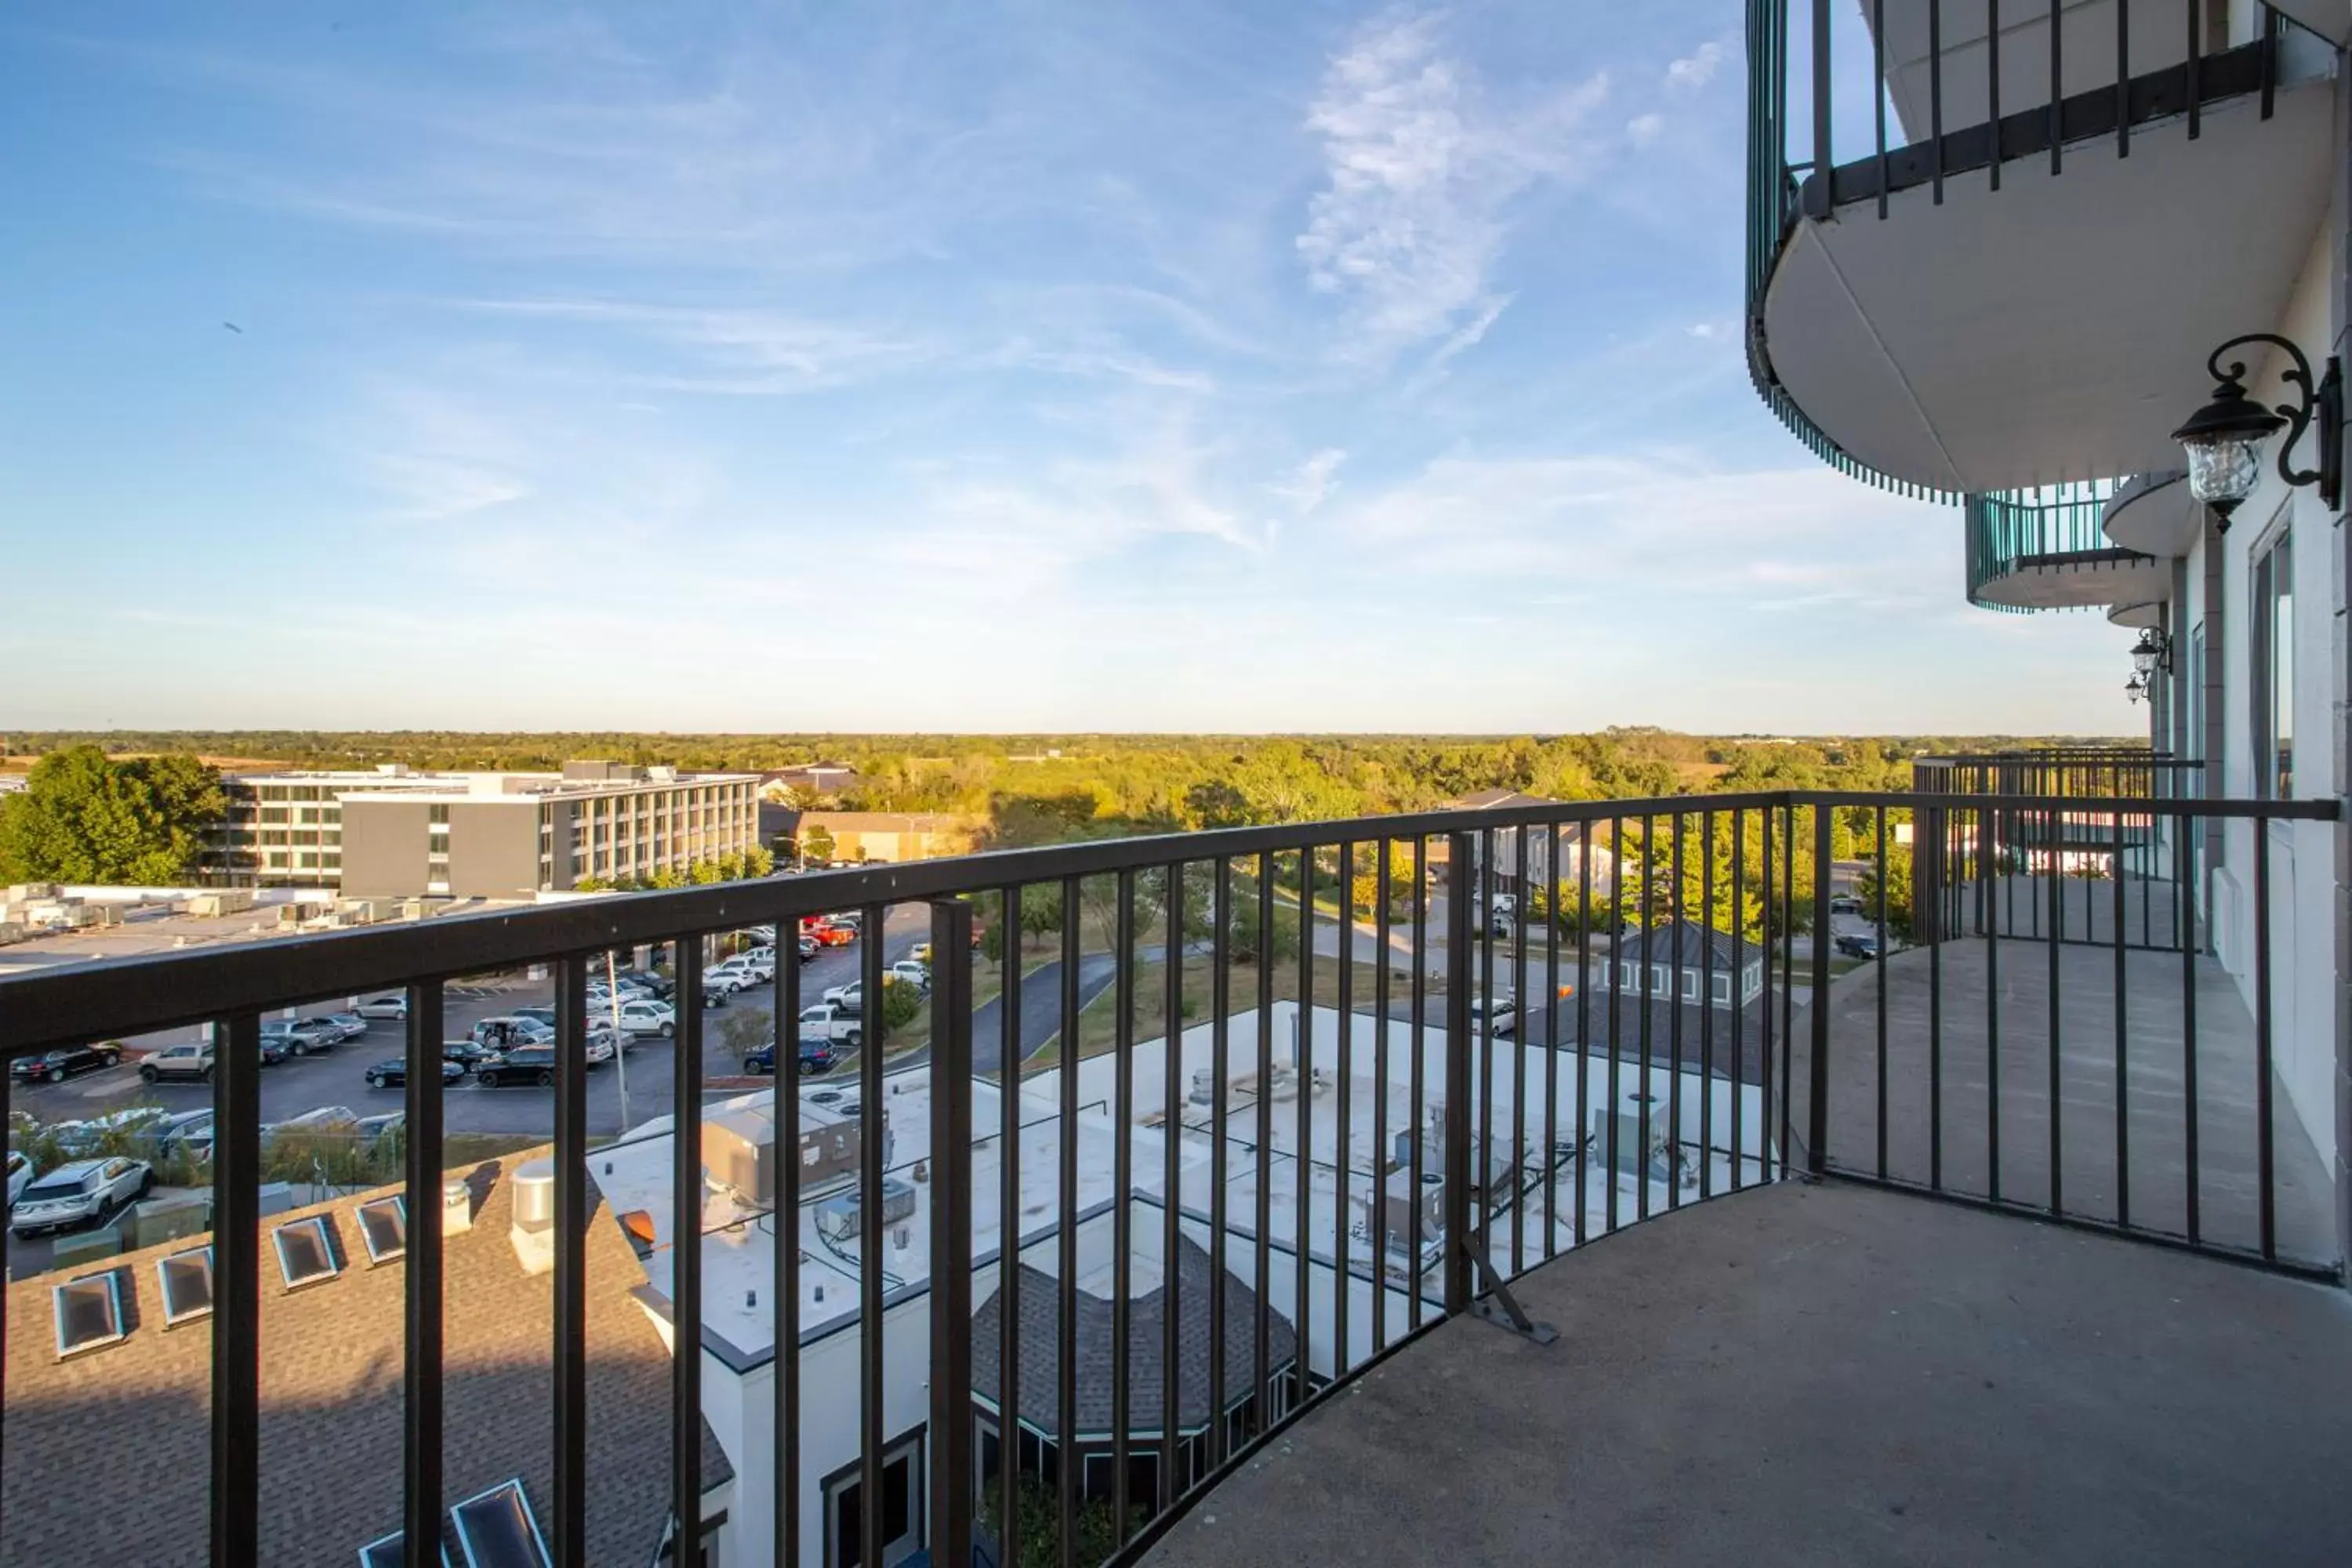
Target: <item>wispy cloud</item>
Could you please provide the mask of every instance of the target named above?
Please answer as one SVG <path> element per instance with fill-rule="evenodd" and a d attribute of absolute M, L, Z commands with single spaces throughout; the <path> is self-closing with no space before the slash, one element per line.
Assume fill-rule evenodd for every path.
<path fill-rule="evenodd" d="M 1301 464 L 1290 479 L 1275 486 L 1275 493 L 1290 502 L 1301 516 L 1312 514 L 1323 504 L 1335 488 L 1337 472 L 1348 455 L 1340 448 L 1325 448 L 1317 452 Z"/>
<path fill-rule="evenodd" d="M 846 385 L 942 359 L 947 350 L 916 336 L 818 321 L 751 308 L 685 306 L 595 299 L 467 300 L 467 310 L 512 320 L 557 321 L 609 329 L 650 344 L 682 353 L 696 368 L 660 367 L 646 376 L 648 384 L 670 390 L 751 395 L 803 394 Z"/>
<path fill-rule="evenodd" d="M 1608 94 L 1607 76 L 1595 75 L 1516 111 L 1491 102 L 1472 68 L 1446 51 L 1442 14 L 1391 15 L 1365 26 L 1329 61 L 1307 121 L 1322 141 L 1327 182 L 1309 201 L 1305 229 L 1295 241 L 1312 289 L 1347 303 L 1345 355 L 1381 363 L 1419 343 L 1457 337 L 1465 321 L 1484 321 L 1452 352 L 1474 342 L 1500 311 L 1490 277 L 1506 244 L 1511 204 L 1538 181 L 1575 184 L 1589 175 L 1597 153 L 1584 125 Z"/>
<path fill-rule="evenodd" d="M 1726 57 L 1727 45 L 1718 38 L 1703 43 L 1689 55 L 1673 59 L 1666 68 L 1664 79 L 1668 89 L 1693 91 L 1705 87 L 1717 74 Z"/>

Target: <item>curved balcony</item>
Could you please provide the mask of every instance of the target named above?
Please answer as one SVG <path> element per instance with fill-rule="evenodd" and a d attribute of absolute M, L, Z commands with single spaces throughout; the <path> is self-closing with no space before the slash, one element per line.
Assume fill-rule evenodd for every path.
<path fill-rule="evenodd" d="M 2011 4 L 1989 38 L 1982 0 L 1884 0 L 1860 8 L 1884 26 L 1848 26 L 1853 6 L 1751 0 L 1748 347 L 1753 381 L 1780 418 L 1826 460 L 1872 482 L 1938 497 L 2021 489 L 2064 474 L 2120 475 L 2161 469 L 2179 461 L 2168 430 L 2210 390 L 2202 369 L 2211 345 L 2282 314 L 2314 238 L 2309 224 L 2282 217 L 2326 211 L 2331 160 L 2334 47 L 2270 5 L 2200 6 L 2194 30 L 2187 0 L 2068 3 L 2054 41 L 2045 7 Z"/>
<path fill-rule="evenodd" d="M 2184 470 L 2177 469 L 2136 476 L 2116 487 L 2106 500 L 2101 526 L 2107 539 L 2116 545 L 2154 556 L 2174 557 L 2187 554 L 2203 528 L 2205 509 L 2189 493 Z"/>
<path fill-rule="evenodd" d="M 2169 569 L 2159 558 L 2110 544 L 2101 529 L 2110 491 L 2105 484 L 2076 484 L 1998 495 L 1969 495 L 1964 499 L 1969 600 L 1980 606 L 2007 611 L 2133 606 L 2160 602 L 2169 590 Z"/>

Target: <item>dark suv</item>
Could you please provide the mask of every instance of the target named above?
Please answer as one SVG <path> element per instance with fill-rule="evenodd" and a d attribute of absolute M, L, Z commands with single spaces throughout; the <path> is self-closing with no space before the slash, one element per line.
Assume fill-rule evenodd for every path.
<path fill-rule="evenodd" d="M 798 1043 L 797 1070 L 800 1076 L 816 1076 L 830 1070 L 838 1061 L 833 1043 L 824 1037 L 803 1037 Z M 772 1043 L 746 1053 L 743 1061 L 746 1071 L 756 1074 L 772 1074 L 775 1069 L 775 1048 Z"/>

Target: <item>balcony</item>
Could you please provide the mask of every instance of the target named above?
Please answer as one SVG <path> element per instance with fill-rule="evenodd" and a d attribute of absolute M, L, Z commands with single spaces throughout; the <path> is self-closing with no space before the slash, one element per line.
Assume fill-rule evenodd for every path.
<path fill-rule="evenodd" d="M 2203 0 L 1987 5 L 1981 0 L 1872 0 L 1861 6 L 1756 0 L 1749 5 L 1748 348 L 1752 378 L 1777 415 L 1817 453 L 1864 479 L 1939 496 L 2018 491 L 2063 479 L 2162 471 L 2179 460 L 2168 431 L 2208 393 L 2204 359 L 2212 345 L 2283 315 L 2315 236 L 2301 216 L 2326 210 L 2335 47 L 2277 7 Z"/>
<path fill-rule="evenodd" d="M 2216 826 L 2334 820 L 2335 805 L 2088 794 L 2155 781 L 2153 758 L 1930 768 L 1940 794 L 1769 794 L 1521 806 L 1117 841 L 708 887 L 81 966 L 0 981 L 0 1056 L 215 1022 L 209 1226 L 10 1284 L 0 1558 L 89 1561 L 427 1563 L 462 1531 L 506 1530 L 525 1563 L 658 1560 L 685 1520 L 725 1563 L 1385 1561 L 2041 1556 L 2099 1561 L 2323 1560 L 2352 1530 L 2335 1458 L 2352 1447 L 2352 1347 L 2337 1190 L 2284 1060 L 2304 975 L 2256 898 L 2252 1000 L 2213 960 L 2189 845 Z M 547 1145 L 509 1163 L 453 1161 L 439 1073 L 410 1074 L 398 1178 L 264 1217 L 254 1048 L 262 1014 L 403 988 L 411 1058 L 437 1061 L 451 977 L 551 964 L 559 1021 Z M 847 1069 L 793 1090 L 706 1094 L 703 951 L 727 932 L 856 910 L 866 995 L 884 995 L 889 910 L 924 909 L 938 964 L 928 1000 Z M 584 994 L 592 959 L 646 942 L 675 951 L 668 1112 L 591 1144 Z M 68 1431 L 172 1457 L 132 1510 L 92 1510 L 74 1489 L 28 1483 Z M 1509 868 L 1524 921 L 1454 896 L 1440 866 Z M 796 1016 L 802 981 L 788 963 L 761 1000 Z M 302 1455 L 337 1454 L 356 1480 L 319 1488 Z M 205 1247 L 202 1310 L 171 1281 Z M 1052 910 L 1045 943 L 987 942 Z M 1050 1047 L 1021 1032 L 1034 1009 L 1057 1021 Z M 2000 915 L 2004 895 L 2042 910 L 2043 926 Z"/>
<path fill-rule="evenodd" d="M 1980 606 L 2009 611 L 2138 605 L 2162 602 L 2170 590 L 2170 565 L 2160 559 L 2111 544 L 2101 531 L 2109 486 L 2069 485 L 2016 493 L 1967 496 L 1964 510 L 1969 600 Z"/>

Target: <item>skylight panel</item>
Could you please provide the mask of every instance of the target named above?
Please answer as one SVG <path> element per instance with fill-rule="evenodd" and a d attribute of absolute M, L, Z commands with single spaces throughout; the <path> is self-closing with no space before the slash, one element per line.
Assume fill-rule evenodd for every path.
<path fill-rule="evenodd" d="M 450 1512 L 467 1568 L 550 1568 L 550 1557 L 520 1479 L 512 1479 L 457 1505 Z"/>
<path fill-rule="evenodd" d="M 372 1264 L 380 1265 L 404 1256 L 406 1215 L 404 1196 L 394 1195 L 362 1204 L 355 1211 Z"/>
<path fill-rule="evenodd" d="M 55 1286 L 53 1295 L 57 1344 L 61 1358 L 118 1342 L 126 1337 L 119 1269 Z"/>
<path fill-rule="evenodd" d="M 214 1310 L 213 1249 L 207 1246 L 160 1258 L 156 1265 L 167 1327 L 209 1315 Z"/>
<path fill-rule="evenodd" d="M 276 1227 L 274 1237 L 282 1275 L 289 1290 L 331 1279 L 341 1271 L 331 1233 L 325 1215 L 315 1215 Z"/>

